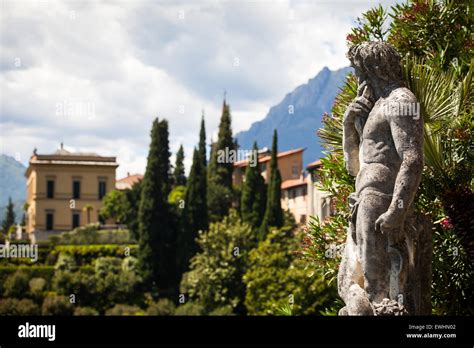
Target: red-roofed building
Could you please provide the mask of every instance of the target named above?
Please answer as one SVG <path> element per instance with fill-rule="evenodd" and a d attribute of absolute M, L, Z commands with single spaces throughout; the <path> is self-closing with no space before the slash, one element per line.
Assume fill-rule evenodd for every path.
<path fill-rule="evenodd" d="M 132 186 L 138 182 L 143 179 L 143 175 L 139 174 L 136 174 L 130 175 L 130 173 L 127 173 L 127 176 L 121 179 L 117 180 L 115 185 L 116 189 L 121 190 L 129 189 L 133 187 Z"/>
<path fill-rule="evenodd" d="M 281 202 L 283 210 L 289 210 L 293 215 L 296 221 L 302 223 L 306 222 L 309 215 L 317 215 L 321 220 L 328 216 L 330 212 L 329 208 L 330 204 L 328 195 L 318 190 L 314 186 L 317 179 L 317 171 L 320 167 L 321 161 L 315 161 L 307 166 L 307 170 L 311 175 L 304 175 L 303 160 L 304 147 L 278 153 L 278 167 L 280 171 L 282 182 L 281 186 L 282 192 Z M 233 181 L 234 185 L 241 185 L 245 179 L 245 170 L 249 163 L 247 159 L 234 163 Z M 271 156 L 268 151 L 259 152 L 259 159 L 260 171 L 266 182 L 268 181 L 270 172 L 269 164 L 271 159 Z"/>
<path fill-rule="evenodd" d="M 280 171 L 282 182 L 287 180 L 299 178 L 303 170 L 303 157 L 304 148 L 296 149 L 278 153 L 278 167 Z M 240 185 L 244 182 L 245 170 L 248 164 L 248 160 L 243 160 L 238 162 L 234 163 L 233 181 L 234 185 Z M 268 180 L 270 172 L 270 168 L 269 164 L 272 156 L 267 153 L 269 152 L 259 153 L 259 159 L 260 171 L 266 182 Z"/>

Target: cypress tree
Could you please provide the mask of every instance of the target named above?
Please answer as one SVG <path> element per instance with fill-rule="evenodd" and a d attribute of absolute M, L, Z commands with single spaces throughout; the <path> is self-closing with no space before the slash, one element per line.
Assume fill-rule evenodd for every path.
<path fill-rule="evenodd" d="M 224 100 L 221 118 L 219 126 L 218 139 L 216 143 L 212 144 L 210 161 L 208 169 L 208 208 L 211 221 L 217 221 L 227 214 L 232 204 L 232 195 L 233 197 L 232 185 L 233 163 L 230 157 L 234 149 L 234 142 L 232 137 L 230 109 Z"/>
<path fill-rule="evenodd" d="M 199 145 L 198 149 L 201 160 L 204 167 L 207 167 L 207 160 L 206 155 L 207 157 L 206 148 L 206 135 L 205 126 L 204 113 L 203 113 L 201 121 L 201 125 L 199 137 Z"/>
<path fill-rule="evenodd" d="M 265 214 L 260 230 L 259 237 L 262 241 L 266 236 L 269 227 L 281 227 L 283 224 L 283 212 L 281 206 L 281 176 L 278 167 L 278 162 L 277 157 L 278 153 L 277 144 L 277 132 L 275 128 L 273 137 L 271 158 L 270 165 L 270 173 L 267 191 L 267 198 Z"/>
<path fill-rule="evenodd" d="M 219 126 L 218 138 L 216 148 L 217 152 L 216 153 L 217 158 L 216 175 L 217 183 L 222 185 L 232 190 L 232 184 L 233 164 L 230 159 L 222 155 L 225 153 L 230 153 L 234 148 L 234 141 L 232 136 L 231 121 L 231 115 L 229 106 L 224 99 L 222 115 Z"/>
<path fill-rule="evenodd" d="M 2 229 L 5 235 L 9 234 L 10 227 L 15 224 L 15 219 L 16 219 L 14 211 L 14 205 L 12 201 L 10 196 L 9 199 L 5 215 L 5 217 L 2 224 Z"/>
<path fill-rule="evenodd" d="M 176 261 L 174 237 L 175 222 L 171 213 L 171 208 L 167 201 L 170 190 L 170 159 L 168 125 L 168 121 L 155 119 L 151 131 L 151 140 L 145 173 L 142 183 L 142 188 L 139 212 L 139 244 L 140 250 L 139 257 L 141 272 L 145 283 L 156 286 L 160 293 L 171 295 L 176 289 Z"/>
<path fill-rule="evenodd" d="M 189 261 L 197 251 L 196 239 L 200 230 L 204 231 L 208 229 L 207 192 L 207 169 L 206 146 L 206 137 L 204 115 L 202 115 L 198 149 L 195 149 L 193 155 L 193 161 L 186 189 L 185 204 L 183 215 L 183 222 L 181 231 L 178 242 L 179 253 L 178 255 L 179 271 L 180 275 L 189 269 Z"/>
<path fill-rule="evenodd" d="M 201 157 L 198 150 L 194 148 L 193 158 L 193 162 L 190 173 L 186 191 L 185 206 L 183 216 L 183 228 L 178 240 L 179 255 L 178 253 L 180 274 L 187 271 L 189 267 L 189 261 L 193 255 L 197 252 L 197 245 L 195 241 L 200 230 L 204 231 L 208 228 L 207 215 L 207 203 L 205 198 L 202 194 L 202 183 L 205 178 L 205 169 L 202 165 Z"/>
<path fill-rule="evenodd" d="M 243 221 L 251 225 L 255 230 L 260 226 L 265 213 L 266 203 L 266 186 L 263 178 L 260 172 L 258 156 L 258 148 L 256 142 L 254 142 L 253 149 L 245 173 L 245 179 L 242 190 L 241 205 L 241 214 Z"/>
<path fill-rule="evenodd" d="M 199 194 L 202 198 L 203 204 L 199 206 L 201 224 L 199 224 L 199 228 L 203 230 L 208 230 L 209 221 L 207 205 L 207 188 L 208 184 L 207 171 L 206 144 L 206 136 L 204 114 L 203 114 L 201 122 L 201 126 L 200 130 L 199 139 L 198 153 L 201 164 L 201 170 L 199 174 Z"/>
<path fill-rule="evenodd" d="M 175 186 L 182 186 L 186 185 L 186 180 L 184 164 L 184 150 L 182 145 L 180 145 L 180 147 L 176 155 L 176 159 L 174 171 L 173 176 L 173 182 Z"/>

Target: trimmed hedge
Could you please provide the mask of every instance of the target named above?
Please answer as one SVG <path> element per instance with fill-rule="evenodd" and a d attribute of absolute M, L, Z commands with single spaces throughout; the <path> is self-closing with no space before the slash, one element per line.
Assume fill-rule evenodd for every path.
<path fill-rule="evenodd" d="M 91 225 L 82 226 L 71 231 L 61 233 L 60 235 L 50 236 L 49 241 L 54 244 L 69 245 L 86 245 L 109 244 L 131 244 L 136 242 L 127 229 L 99 230 L 99 224 L 89 224 Z"/>
<path fill-rule="evenodd" d="M 100 257 L 106 257 L 108 256 L 124 258 L 128 256 L 137 256 L 138 246 L 137 244 L 126 244 L 122 245 L 118 244 L 111 244 L 109 245 L 56 245 L 49 255 L 47 262 L 50 265 L 55 264 L 60 253 L 68 254 L 74 257 L 75 261 L 78 266 L 90 264 L 96 259 Z M 129 249 L 129 255 L 124 254 Z"/>
<path fill-rule="evenodd" d="M 0 265 L 3 266 L 13 265 L 16 266 L 23 265 L 28 266 L 35 265 L 44 264 L 49 254 L 53 249 L 50 244 L 38 244 L 38 258 L 36 262 L 34 262 L 29 258 L 19 258 L 15 257 L 7 258 L 0 258 Z"/>

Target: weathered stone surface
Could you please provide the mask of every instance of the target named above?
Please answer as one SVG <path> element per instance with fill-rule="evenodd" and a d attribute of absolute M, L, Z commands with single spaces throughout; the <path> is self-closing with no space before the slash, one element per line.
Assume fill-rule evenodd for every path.
<path fill-rule="evenodd" d="M 412 92 L 403 85 L 399 54 L 390 44 L 379 42 L 367 42 L 350 48 L 348 55 L 359 82 L 357 97 L 349 106 L 344 116 L 343 140 L 345 163 L 350 174 L 356 177 L 356 192 L 350 196 L 351 216 L 344 253 L 338 276 L 338 291 L 346 306 L 338 314 L 343 315 L 387 315 L 428 314 L 429 285 L 431 270 L 431 230 L 424 218 L 413 214 L 412 202 L 420 182 L 423 165 L 423 125 L 418 103 Z"/>

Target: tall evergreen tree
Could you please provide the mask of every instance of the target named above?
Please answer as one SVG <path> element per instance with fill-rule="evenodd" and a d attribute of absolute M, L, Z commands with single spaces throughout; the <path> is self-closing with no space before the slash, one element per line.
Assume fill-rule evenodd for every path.
<path fill-rule="evenodd" d="M 150 285 L 155 285 L 160 293 L 170 295 L 176 290 L 176 278 L 175 227 L 175 222 L 171 213 L 171 209 L 167 201 L 170 190 L 170 159 L 168 125 L 168 121 L 155 119 L 151 131 L 151 140 L 145 173 L 142 183 L 142 188 L 139 212 L 139 245 L 140 249 L 139 258 L 142 276 L 145 282 Z"/>
<path fill-rule="evenodd" d="M 182 186 L 186 185 L 186 180 L 184 162 L 184 150 L 182 145 L 180 145 L 179 149 L 176 155 L 176 160 L 173 175 L 173 184 L 176 186 Z"/>
<path fill-rule="evenodd" d="M 218 137 L 216 147 L 216 158 L 217 162 L 216 171 L 216 175 L 217 183 L 222 185 L 232 190 L 232 184 L 233 164 L 230 158 L 222 154 L 230 154 L 233 149 L 234 151 L 234 143 L 231 126 L 231 116 L 229 107 L 224 98 L 223 105 L 223 109 L 219 127 Z"/>
<path fill-rule="evenodd" d="M 245 174 L 245 180 L 242 187 L 241 208 L 241 214 L 243 221 L 251 225 L 254 229 L 258 229 L 260 226 L 265 213 L 266 205 L 266 186 L 263 177 L 260 172 L 257 143 L 254 141 L 253 150 L 249 159 L 249 164 L 246 169 Z"/>
<path fill-rule="evenodd" d="M 264 239 L 268 231 L 268 228 L 272 226 L 277 227 L 281 227 L 283 224 L 283 212 L 281 206 L 281 176 L 278 167 L 278 161 L 277 157 L 278 153 L 277 142 L 277 132 L 275 128 L 273 136 L 272 149 L 270 165 L 270 173 L 267 191 L 267 198 L 265 215 L 261 226 L 259 236 L 260 240 Z"/>
<path fill-rule="evenodd" d="M 178 239 L 178 251 L 179 273 L 181 274 L 187 271 L 189 267 L 189 261 L 193 255 L 197 252 L 197 245 L 195 240 L 198 236 L 198 232 L 206 230 L 208 226 L 207 215 L 207 203 L 205 198 L 202 194 L 203 181 L 206 176 L 205 167 L 203 167 L 199 151 L 194 148 L 193 158 L 193 162 L 190 173 L 186 191 L 185 206 L 183 214 L 183 227 Z"/>
<path fill-rule="evenodd" d="M 204 167 L 207 167 L 207 158 L 206 137 L 205 124 L 204 113 L 203 113 L 201 121 L 201 125 L 199 137 L 199 145 L 198 149 L 201 160 Z"/>
<path fill-rule="evenodd" d="M 207 174 L 206 133 L 205 126 L 204 113 L 202 116 L 200 132 L 199 137 L 199 143 L 198 150 L 199 158 L 201 162 L 201 171 L 199 176 L 200 180 L 198 181 L 199 185 L 199 189 L 198 191 L 204 203 L 200 208 L 201 220 L 203 224 L 199 225 L 201 229 L 206 230 L 208 229 L 209 221 L 209 217 L 207 205 L 207 195 L 208 179 Z"/>
<path fill-rule="evenodd" d="M 9 231 L 11 226 L 15 224 L 15 219 L 16 219 L 14 211 L 14 205 L 12 202 L 11 197 L 9 197 L 7 208 L 5 215 L 5 217 L 2 224 L 2 229 L 4 233 L 4 234 L 8 234 Z"/>
<path fill-rule="evenodd" d="M 208 169 L 208 208 L 211 221 L 217 221 L 227 214 L 232 204 L 233 191 L 232 190 L 233 158 L 231 158 L 234 148 L 234 142 L 232 136 L 230 109 L 224 98 L 222 114 L 220 122 L 217 142 L 212 144 L 210 161 Z"/>

